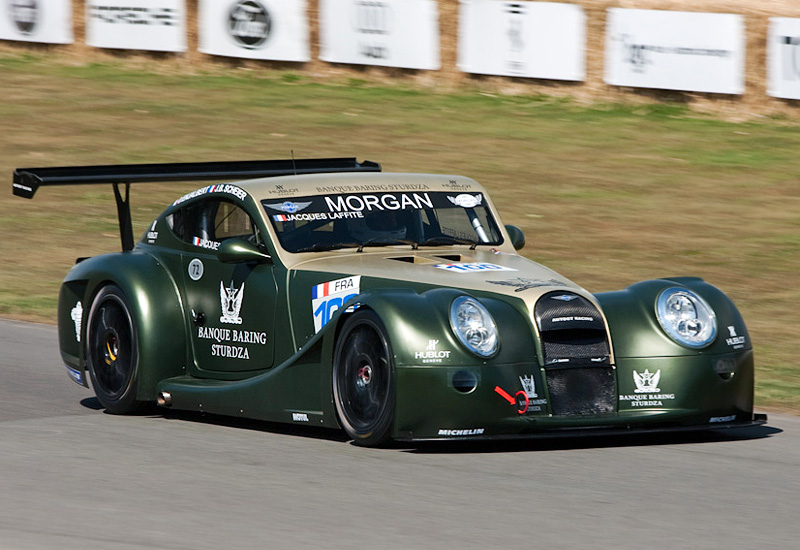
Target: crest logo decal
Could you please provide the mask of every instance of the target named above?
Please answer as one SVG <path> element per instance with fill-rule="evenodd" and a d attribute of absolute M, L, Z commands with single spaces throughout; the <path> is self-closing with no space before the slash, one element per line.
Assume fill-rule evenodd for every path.
<path fill-rule="evenodd" d="M 535 382 L 532 376 L 525 375 L 525 376 L 519 378 L 522 385 L 524 391 L 528 398 L 532 399 L 538 397 L 538 395 L 535 391 Z"/>
<path fill-rule="evenodd" d="M 634 381 L 636 385 L 635 393 L 657 393 L 662 391 L 657 387 L 660 379 L 661 373 L 660 369 L 654 373 L 650 373 L 647 368 L 642 374 L 637 373 L 634 369 L 633 374 Z"/>
<path fill-rule="evenodd" d="M 220 294 L 222 310 L 222 315 L 219 322 L 234 324 L 242 324 L 242 319 L 239 314 L 242 304 L 244 292 L 244 282 L 238 290 L 233 285 L 233 280 L 229 288 L 225 288 L 220 281 Z"/>
<path fill-rule="evenodd" d="M 577 299 L 578 297 L 577 295 L 563 294 L 565 295 L 553 296 L 552 299 L 568 302 Z"/>
<path fill-rule="evenodd" d="M 264 204 L 269 208 L 275 210 L 281 211 L 287 213 L 292 214 L 303 210 L 313 203 L 309 202 L 299 202 L 285 201 L 281 203 L 276 203 Z"/>

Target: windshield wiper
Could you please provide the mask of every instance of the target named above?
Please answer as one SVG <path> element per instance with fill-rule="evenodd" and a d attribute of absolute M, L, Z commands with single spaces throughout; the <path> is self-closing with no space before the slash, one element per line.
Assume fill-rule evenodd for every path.
<path fill-rule="evenodd" d="M 457 237 L 443 235 L 441 236 L 432 237 L 420 243 L 419 246 L 443 246 L 451 244 L 470 245 L 470 250 L 474 250 L 478 243 L 470 239 L 466 239 Z"/>

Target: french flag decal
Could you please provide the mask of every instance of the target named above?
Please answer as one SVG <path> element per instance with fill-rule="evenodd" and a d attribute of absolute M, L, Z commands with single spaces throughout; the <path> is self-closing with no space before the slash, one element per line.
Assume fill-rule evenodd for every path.
<path fill-rule="evenodd" d="M 278 215 L 274 215 L 273 218 L 276 221 L 288 221 L 288 217 L 286 215 L 280 214 Z"/>
<path fill-rule="evenodd" d="M 353 276 L 345 278 L 321 283 L 312 287 L 311 292 L 312 311 L 314 319 L 315 328 L 315 332 L 319 332 L 324 325 L 329 321 L 335 312 L 344 307 L 348 300 L 357 296 L 360 291 L 360 276 Z"/>
<path fill-rule="evenodd" d="M 327 297 L 330 293 L 330 281 L 322 284 L 314 286 L 312 290 L 312 299 L 322 298 L 323 297 Z"/>

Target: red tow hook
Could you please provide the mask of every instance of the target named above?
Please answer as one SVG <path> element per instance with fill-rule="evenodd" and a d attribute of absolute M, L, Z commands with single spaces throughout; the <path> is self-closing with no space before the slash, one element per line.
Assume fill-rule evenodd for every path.
<path fill-rule="evenodd" d="M 529 399 L 526 393 L 521 390 L 516 393 L 514 397 L 497 385 L 493 390 L 497 393 L 512 405 L 516 407 L 518 414 L 522 415 L 528 410 L 529 404 Z"/>

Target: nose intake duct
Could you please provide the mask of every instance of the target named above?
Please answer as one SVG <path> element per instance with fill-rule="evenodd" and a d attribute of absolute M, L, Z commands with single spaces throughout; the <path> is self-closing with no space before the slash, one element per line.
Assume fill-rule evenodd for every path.
<path fill-rule="evenodd" d="M 550 292 L 541 297 L 534 307 L 534 315 L 540 335 L 551 409 L 554 416 L 571 416 L 615 413 L 616 389 L 613 368 L 610 363 L 610 346 L 604 321 L 598 309 L 588 300 L 572 292 Z"/>
<path fill-rule="evenodd" d="M 596 307 L 584 297 L 568 292 L 550 292 L 541 297 L 535 306 L 534 313 L 542 343 L 542 349 L 546 367 L 559 366 L 579 366 L 609 364 L 610 347 L 603 319 Z"/>

